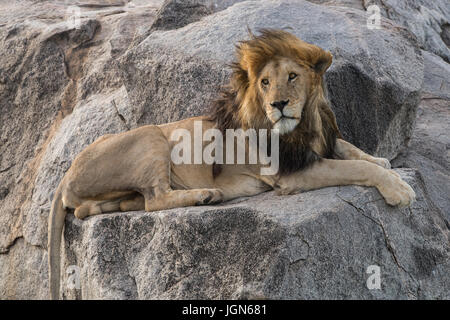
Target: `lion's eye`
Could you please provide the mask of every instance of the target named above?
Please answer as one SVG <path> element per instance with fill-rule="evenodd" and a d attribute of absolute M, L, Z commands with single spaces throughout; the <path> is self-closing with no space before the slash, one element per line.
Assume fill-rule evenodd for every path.
<path fill-rule="evenodd" d="M 267 85 L 269 84 L 269 80 L 267 79 L 262 79 L 261 83 L 266 86 Z"/>
<path fill-rule="evenodd" d="M 294 80 L 297 76 L 298 75 L 294 73 L 290 73 L 289 76 L 289 80 Z"/>

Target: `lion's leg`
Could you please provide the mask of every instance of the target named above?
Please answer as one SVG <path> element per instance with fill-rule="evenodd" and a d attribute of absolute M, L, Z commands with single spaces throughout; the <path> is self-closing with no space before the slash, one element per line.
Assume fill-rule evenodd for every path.
<path fill-rule="evenodd" d="M 154 196 L 148 198 L 144 196 L 145 200 L 145 211 L 155 211 L 174 208 L 198 205 L 214 204 L 223 201 L 223 193 L 218 189 L 202 189 L 180 190 L 170 190 L 172 189 L 161 192 L 155 192 Z"/>
<path fill-rule="evenodd" d="M 346 141 L 341 139 L 336 140 L 335 154 L 339 159 L 348 160 L 362 160 L 374 163 L 384 168 L 388 169 L 392 168 L 388 159 L 382 158 L 374 157 L 364 152 L 350 143 Z"/>
<path fill-rule="evenodd" d="M 339 160 L 323 159 L 311 165 L 311 167 L 287 176 L 281 177 L 277 186 L 277 191 L 281 194 L 286 194 L 332 186 L 347 185 L 353 185 L 372 186 L 376 187 L 385 199 L 388 204 L 395 206 L 408 206 L 415 198 L 415 194 L 413 190 L 407 183 L 402 180 L 398 174 L 391 170 L 388 170 L 369 162 L 361 160 Z"/>
<path fill-rule="evenodd" d="M 88 216 L 90 211 L 90 207 L 85 205 L 78 206 L 80 207 L 75 208 L 74 215 L 79 219 L 83 219 Z"/>
<path fill-rule="evenodd" d="M 140 211 L 144 210 L 149 211 L 155 211 L 173 208 L 217 203 L 223 201 L 223 196 L 221 191 L 217 189 L 203 189 L 181 190 L 173 190 L 169 189 L 164 192 L 157 193 L 157 196 L 149 194 L 147 198 L 143 196 L 138 196 L 134 199 L 126 200 L 120 202 L 120 211 Z"/>
<path fill-rule="evenodd" d="M 120 199 L 116 200 L 108 200 L 98 201 L 90 200 L 84 201 L 79 207 L 75 208 L 74 215 L 79 219 L 83 219 L 88 216 L 98 215 L 99 214 L 111 212 L 116 212 L 120 211 Z"/>
<path fill-rule="evenodd" d="M 143 196 L 138 194 L 135 198 L 121 201 L 120 204 L 120 210 L 125 212 L 126 211 L 141 211 L 145 210 L 145 201 Z"/>
<path fill-rule="evenodd" d="M 138 197 L 130 201 L 125 201 L 121 204 L 121 208 L 126 210 L 133 209 L 141 210 L 143 208 L 147 211 L 155 211 L 196 205 L 217 203 L 223 200 L 223 193 L 218 189 L 204 189 L 174 190 L 171 188 L 170 179 L 171 162 L 169 145 L 161 132 L 161 142 L 153 149 L 157 149 L 158 156 L 155 156 L 155 150 L 152 151 L 147 157 L 143 157 L 142 164 L 138 164 L 144 174 L 140 179 L 140 184 L 135 186 L 135 190 L 138 190 L 144 199 Z M 147 145 L 155 144 L 155 136 L 151 140 Z"/>
<path fill-rule="evenodd" d="M 118 212 L 120 212 L 120 204 L 121 200 L 119 198 L 118 200 L 112 201 L 104 201 L 103 203 L 99 204 L 100 210 L 101 208 L 101 213 Z"/>

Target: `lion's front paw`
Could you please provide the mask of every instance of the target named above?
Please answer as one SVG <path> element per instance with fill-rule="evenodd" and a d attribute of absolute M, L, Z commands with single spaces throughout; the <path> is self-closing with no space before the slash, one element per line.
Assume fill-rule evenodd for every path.
<path fill-rule="evenodd" d="M 385 158 L 370 157 L 367 161 L 374 163 L 386 169 L 391 169 L 391 165 L 389 160 Z"/>
<path fill-rule="evenodd" d="M 218 189 L 207 189 L 201 192 L 199 202 L 198 200 L 197 205 L 204 205 L 209 204 L 209 205 L 218 203 L 222 202 L 224 197 L 222 191 Z"/>
<path fill-rule="evenodd" d="M 409 184 L 402 180 L 396 172 L 389 170 L 386 175 L 383 181 L 378 188 L 378 189 L 385 199 L 388 204 L 394 206 L 404 207 L 408 206 L 415 201 L 416 195 L 414 191 Z"/>
<path fill-rule="evenodd" d="M 74 211 L 74 213 L 75 217 L 81 220 L 83 220 L 85 218 L 89 215 L 89 207 L 87 206 L 78 206 Z"/>
<path fill-rule="evenodd" d="M 275 188 L 275 193 L 277 196 L 281 196 L 290 195 L 292 192 L 292 190 L 285 188 Z"/>
<path fill-rule="evenodd" d="M 274 188 L 275 193 L 277 196 L 281 196 L 292 195 L 301 192 L 301 190 L 300 186 L 299 186 L 294 183 L 290 182 L 288 178 L 284 178 L 282 181 L 278 181 L 277 185 Z"/>

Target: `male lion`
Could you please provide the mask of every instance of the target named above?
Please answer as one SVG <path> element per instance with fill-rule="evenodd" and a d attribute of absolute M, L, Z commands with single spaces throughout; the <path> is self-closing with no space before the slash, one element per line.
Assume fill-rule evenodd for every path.
<path fill-rule="evenodd" d="M 57 188 L 49 217 L 48 255 L 51 298 L 59 299 L 60 279 L 60 243 L 67 208 L 73 208 L 75 216 L 80 219 L 107 212 L 142 210 L 151 211 L 203 204 L 211 204 L 243 196 L 251 196 L 270 190 L 276 190 L 281 195 L 331 186 L 348 185 L 375 186 L 389 205 L 407 206 L 415 199 L 415 192 L 391 169 L 388 160 L 370 156 L 342 139 L 333 113 L 325 97 L 322 78 L 332 61 L 332 55 L 318 47 L 300 40 L 288 32 L 273 30 L 262 30 L 259 36 L 252 35 L 250 40 L 240 42 L 237 47 L 237 61 L 232 64 L 233 71 L 229 85 L 220 99 L 216 101 L 212 116 L 198 117 L 162 125 L 148 125 L 123 133 L 101 137 L 79 154 Z M 193 132 L 195 121 L 201 121 L 204 131 L 211 128 L 223 130 L 233 128 L 250 129 L 278 129 L 280 134 L 280 161 L 278 174 L 262 176 L 259 169 L 264 165 L 242 165 L 174 164 L 170 157 L 174 142 L 170 140 L 171 133 L 180 128 Z"/>

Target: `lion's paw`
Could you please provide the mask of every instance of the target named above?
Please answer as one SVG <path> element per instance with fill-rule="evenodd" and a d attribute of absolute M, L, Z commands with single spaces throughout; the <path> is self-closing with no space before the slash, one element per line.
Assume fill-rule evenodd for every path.
<path fill-rule="evenodd" d="M 203 191 L 202 191 L 200 196 L 200 200 L 197 203 L 197 205 L 201 205 L 214 204 L 222 202 L 224 197 L 222 191 L 218 189 L 207 189 Z"/>
<path fill-rule="evenodd" d="M 385 158 L 383 158 L 371 157 L 368 161 L 376 164 L 386 169 L 391 169 L 391 165 L 389 160 Z"/>
<path fill-rule="evenodd" d="M 283 188 L 279 186 L 274 189 L 277 196 L 281 196 L 288 195 L 290 194 L 290 190 L 286 188 Z"/>
<path fill-rule="evenodd" d="M 392 206 L 406 207 L 415 201 L 416 195 L 414 191 L 409 184 L 402 180 L 400 176 L 395 171 L 389 170 L 384 180 L 378 189 L 385 199 L 388 204 Z"/>
<path fill-rule="evenodd" d="M 283 196 L 296 194 L 300 192 L 301 192 L 300 186 L 298 186 L 292 183 L 288 183 L 281 181 L 279 181 L 275 187 L 274 189 L 277 196 Z"/>

